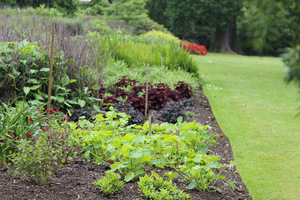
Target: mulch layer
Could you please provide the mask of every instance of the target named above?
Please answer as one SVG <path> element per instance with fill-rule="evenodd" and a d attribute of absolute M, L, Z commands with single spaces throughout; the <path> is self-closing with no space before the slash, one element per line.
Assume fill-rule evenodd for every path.
<path fill-rule="evenodd" d="M 0 164 L 0 200 L 11 200 L 28 199 L 33 200 L 37 199 L 66 200 L 118 199 L 131 200 L 139 200 L 146 199 L 138 192 L 138 184 L 135 182 L 126 183 L 120 194 L 106 197 L 91 183 L 105 176 L 105 171 L 110 170 L 109 165 L 97 165 L 80 161 L 78 161 L 71 165 L 66 165 L 54 173 L 53 177 L 47 184 L 35 185 L 29 182 L 24 181 L 17 177 L 15 178 L 7 174 L 5 169 Z M 228 178 L 236 184 L 234 191 L 226 182 L 226 180 L 219 180 L 215 185 L 221 188 L 222 192 L 200 192 L 196 190 L 188 190 L 186 185 L 180 181 L 181 177 L 176 177 L 173 181 L 179 189 L 183 189 L 187 193 L 191 195 L 191 200 L 222 200 L 226 199 L 239 200 L 250 200 L 249 194 L 238 173 L 235 167 L 228 164 L 234 159 L 229 140 L 222 132 L 213 114 L 208 100 L 203 93 L 201 86 L 198 92 L 193 98 L 194 105 L 196 106 L 195 115 L 192 120 L 205 125 L 209 125 L 213 128 L 208 132 L 217 133 L 220 137 L 216 139 L 216 144 L 210 148 L 214 154 L 219 156 L 221 164 L 228 166 L 221 174 Z M 164 170 L 153 168 L 160 174 L 164 174 Z M 160 123 L 156 118 L 156 113 L 153 111 L 154 122 Z"/>

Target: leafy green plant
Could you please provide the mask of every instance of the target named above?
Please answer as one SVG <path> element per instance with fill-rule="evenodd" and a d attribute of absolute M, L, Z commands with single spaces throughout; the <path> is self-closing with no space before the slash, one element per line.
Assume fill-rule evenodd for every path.
<path fill-rule="evenodd" d="M 145 175 L 144 177 L 140 177 L 140 178 L 138 182 L 139 187 L 139 191 L 148 199 L 161 200 L 185 199 L 189 199 L 190 195 L 187 194 L 180 190 L 174 185 L 173 186 L 172 180 L 168 181 L 164 181 L 163 177 L 159 177 L 156 173 L 152 173 L 155 174 L 155 178 L 152 176 Z"/>
<path fill-rule="evenodd" d="M 71 133 L 74 135 L 79 135 L 84 143 L 83 148 L 83 154 L 86 159 L 99 163 L 108 162 L 112 171 L 117 171 L 124 176 L 125 183 L 131 181 L 148 171 L 152 165 L 162 168 L 169 167 L 182 175 L 187 183 L 195 182 L 188 187 L 191 188 L 196 183 L 195 187 L 200 190 L 210 190 L 210 187 L 219 179 L 224 177 L 214 173 L 214 169 L 218 169 L 223 167 L 219 162 L 219 157 L 207 154 L 208 146 L 215 144 L 214 135 L 206 132 L 209 126 L 203 126 L 195 122 L 186 123 L 182 122 L 182 118 L 179 118 L 176 124 L 163 123 L 162 125 L 152 124 L 152 135 L 149 134 L 149 124 L 147 121 L 143 126 L 137 125 L 126 126 L 129 116 L 124 113 L 116 113 L 111 106 L 111 110 L 105 114 L 105 117 L 101 114 L 94 116 L 94 124 L 86 120 L 81 120 L 77 123 L 71 123 Z M 174 134 L 177 129 L 179 134 Z M 77 129 L 78 125 L 82 129 Z"/>
<path fill-rule="evenodd" d="M 121 176 L 119 174 L 112 171 L 107 171 L 106 174 L 106 176 L 101 179 L 98 180 L 93 182 L 93 185 L 98 187 L 104 195 L 110 195 L 115 194 L 120 192 L 124 185 L 124 183 L 120 181 Z"/>
<path fill-rule="evenodd" d="M 11 163 L 8 163 L 9 172 L 12 172 L 15 176 L 19 174 L 26 180 L 36 183 L 46 183 L 47 180 L 52 178 L 53 172 L 63 165 L 65 163 L 69 163 L 73 162 L 77 155 L 81 150 L 81 144 L 69 135 L 69 129 L 67 123 L 67 118 L 55 114 L 54 109 L 47 111 L 49 116 L 45 119 L 42 118 L 41 129 L 31 133 L 26 133 L 24 139 L 20 136 L 20 142 L 16 147 L 17 151 L 11 153 L 8 157 L 17 168 L 13 170 Z"/>
<path fill-rule="evenodd" d="M 195 115 L 196 114 L 192 111 L 189 111 L 185 113 L 188 117 L 193 118 Z"/>
<path fill-rule="evenodd" d="M 41 122 L 43 115 L 39 114 L 39 110 L 35 107 L 29 105 L 23 102 L 16 102 L 17 106 L 12 108 L 11 106 L 1 102 L 0 111 L 0 161 L 7 162 L 7 155 L 15 151 L 16 146 L 19 144 L 20 138 L 27 139 L 26 133 L 31 133 L 35 130 L 37 130 Z M 41 131 L 38 129 L 37 134 Z"/>

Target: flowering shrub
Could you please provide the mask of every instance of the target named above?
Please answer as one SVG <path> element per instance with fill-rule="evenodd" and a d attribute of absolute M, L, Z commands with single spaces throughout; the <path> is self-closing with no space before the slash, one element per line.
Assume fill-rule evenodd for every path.
<path fill-rule="evenodd" d="M 184 51 L 188 51 L 190 54 L 199 55 L 205 55 L 207 54 L 207 50 L 205 46 L 203 45 L 199 45 L 195 43 L 192 43 L 188 41 L 184 40 L 183 40 L 180 42 L 182 46 Z"/>
<path fill-rule="evenodd" d="M 52 108 L 52 109 L 46 111 L 47 115 L 41 121 L 39 129 L 35 132 L 30 133 L 26 133 L 24 138 L 20 137 L 20 141 L 16 147 L 17 151 L 13 152 L 8 156 L 12 163 L 18 167 L 12 172 L 15 176 L 21 173 L 21 178 L 37 183 L 45 182 L 52 177 L 52 173 L 65 163 L 69 163 L 73 162 L 77 155 L 81 150 L 81 143 L 77 142 L 74 137 L 70 136 L 69 134 L 68 117 L 64 117 L 60 115 L 59 111 Z M 6 166 L 8 166 L 10 173 L 12 168 L 10 163 Z M 35 133 L 39 132 L 39 134 Z"/>

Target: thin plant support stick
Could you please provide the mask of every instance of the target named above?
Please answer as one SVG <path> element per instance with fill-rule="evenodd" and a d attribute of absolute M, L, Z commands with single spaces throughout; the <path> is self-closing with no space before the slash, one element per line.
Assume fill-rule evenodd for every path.
<path fill-rule="evenodd" d="M 176 146 L 177 150 L 176 154 L 178 154 L 179 147 L 178 140 L 176 140 Z M 179 130 L 177 128 L 176 133 L 177 137 L 179 137 Z"/>
<path fill-rule="evenodd" d="M 148 88 L 149 74 L 149 64 L 147 64 L 147 68 L 146 81 L 146 91 L 145 106 L 145 116 L 147 116 L 148 101 Z"/>
<path fill-rule="evenodd" d="M 149 136 L 153 135 L 152 134 L 152 118 L 153 117 L 149 116 Z"/>
<path fill-rule="evenodd" d="M 50 110 L 51 96 L 52 81 L 53 65 L 53 60 L 54 44 L 54 40 L 55 26 L 55 22 L 52 22 L 52 37 L 51 44 L 50 61 L 50 67 L 49 78 L 48 95 L 48 103 L 47 107 L 49 111 Z"/>
<path fill-rule="evenodd" d="M 171 82 L 171 90 L 173 90 L 174 89 L 173 84 L 173 82 Z"/>

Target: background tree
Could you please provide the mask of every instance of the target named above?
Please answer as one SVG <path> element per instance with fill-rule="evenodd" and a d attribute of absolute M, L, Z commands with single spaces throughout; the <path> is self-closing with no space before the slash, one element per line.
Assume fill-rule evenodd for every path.
<path fill-rule="evenodd" d="M 148 2 L 149 16 L 158 22 L 163 24 L 173 33 L 180 38 L 189 40 L 196 39 L 198 43 L 207 45 L 201 39 L 205 38 L 206 40 L 211 41 L 213 36 L 213 42 L 210 49 L 214 51 L 223 52 L 242 52 L 238 44 L 236 30 L 236 17 L 241 14 L 242 0 L 197 0 L 199 1 L 187 0 L 183 1 L 179 0 L 149 0 Z M 159 7 L 159 11 L 155 10 Z M 211 42 L 205 42 L 209 44 Z"/>
<path fill-rule="evenodd" d="M 114 0 L 111 6 L 106 9 L 105 11 L 106 15 L 111 16 L 120 20 L 124 20 L 125 21 L 127 25 L 134 22 L 148 18 L 146 6 L 146 1 L 144 0 Z"/>

